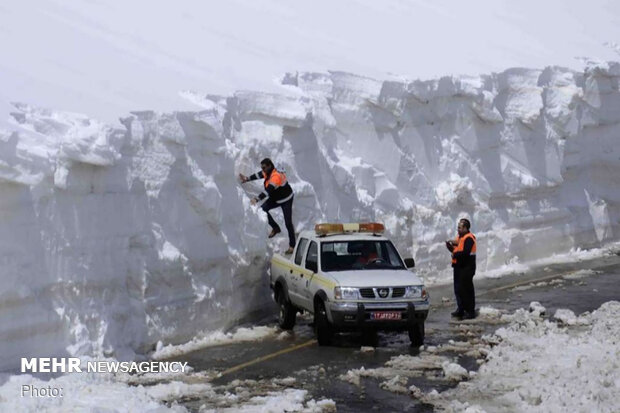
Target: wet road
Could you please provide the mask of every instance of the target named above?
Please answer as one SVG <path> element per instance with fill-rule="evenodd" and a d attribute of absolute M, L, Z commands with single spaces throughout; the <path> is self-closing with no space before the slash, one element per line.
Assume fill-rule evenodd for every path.
<path fill-rule="evenodd" d="M 421 404 L 407 394 L 399 394 L 381 389 L 379 379 L 363 378 L 360 387 L 341 380 L 340 376 L 352 369 L 382 367 L 392 357 L 403 354 L 417 356 L 420 350 L 411 347 L 406 333 L 380 333 L 375 341 L 363 342 L 362 338 L 352 334 L 340 335 L 332 347 L 320 347 L 315 343 L 309 317 L 300 317 L 292 334 L 255 342 L 248 342 L 208 348 L 183 356 L 181 361 L 186 361 L 198 371 L 218 371 L 221 375 L 210 382 L 217 386 L 234 386 L 238 381 L 255 380 L 269 391 L 269 382 L 289 377 L 296 378 L 293 387 L 307 390 L 314 399 L 329 398 L 335 401 L 339 412 L 406 411 L 418 412 L 433 411 L 432 406 Z M 527 307 L 531 301 L 539 301 L 547 310 L 547 315 L 553 315 L 557 308 L 569 308 L 577 314 L 595 309 L 608 300 L 620 300 L 620 254 L 569 264 L 556 264 L 534 269 L 527 272 L 495 279 L 475 280 L 477 296 L 477 308 L 490 307 L 511 311 Z M 452 286 L 431 287 L 432 309 L 426 323 L 426 346 L 446 345 L 450 340 L 462 341 L 495 331 L 499 325 L 479 320 L 472 323 L 473 328 L 463 329 L 461 324 L 451 320 L 450 313 L 453 309 Z M 434 389 L 439 391 L 457 384 L 424 375 L 408 379 L 407 386 L 414 384 L 425 392 Z M 476 370 L 479 366 L 475 359 L 456 352 L 452 353 L 442 353 L 453 358 L 468 370 Z M 180 401 L 190 410 L 198 411 L 200 407 L 214 408 L 206 398 Z M 374 351 L 360 351 L 363 345 L 376 347 Z"/>

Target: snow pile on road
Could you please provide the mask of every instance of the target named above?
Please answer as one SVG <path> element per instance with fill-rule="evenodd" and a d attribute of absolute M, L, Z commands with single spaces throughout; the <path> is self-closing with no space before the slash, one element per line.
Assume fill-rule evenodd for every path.
<path fill-rule="evenodd" d="M 461 383 L 455 388 L 439 394 L 427 395 L 430 402 L 447 411 L 515 411 L 542 412 L 587 411 L 613 412 L 617 410 L 617 396 L 620 392 L 620 325 L 617 320 L 620 315 L 620 302 L 612 301 L 604 304 L 596 311 L 580 315 L 575 323 L 582 326 L 567 328 L 539 317 L 536 312 L 518 311 L 513 315 L 511 325 L 498 329 L 495 334 L 501 342 L 487 354 L 487 361 L 470 381 Z"/>
<path fill-rule="evenodd" d="M 86 374 L 76 373 L 66 375 L 47 381 L 40 380 L 27 374 L 12 376 L 0 386 L 0 410 L 5 411 L 30 413 L 50 412 L 101 411 L 120 413 L 143 412 L 154 413 L 175 412 L 180 413 L 188 411 L 183 407 L 174 404 L 170 407 L 166 407 L 157 396 L 169 396 L 173 394 L 178 395 L 183 390 L 186 394 L 189 390 L 184 383 L 168 384 L 157 387 L 134 387 L 115 380 L 113 374 Z M 63 397 L 20 397 L 22 389 L 25 385 L 33 386 L 40 389 L 50 387 L 63 389 Z M 192 384 L 191 392 L 204 392 L 210 390 L 210 384 Z M 162 386 L 166 386 L 168 390 L 164 390 Z"/>
<path fill-rule="evenodd" d="M 341 375 L 338 379 L 360 387 L 362 378 L 367 378 L 384 379 L 381 386 L 388 390 L 401 389 L 396 391 L 400 393 L 403 388 L 407 384 L 408 378 L 421 376 L 451 380 L 456 380 L 463 377 L 463 373 L 467 377 L 467 371 L 454 363 L 452 358 L 434 354 L 434 351 L 424 351 L 419 356 L 401 355 L 392 357 L 383 367 L 368 369 L 363 367 L 356 369 L 352 369 Z M 451 348 L 445 351 L 454 350 Z"/>
<path fill-rule="evenodd" d="M 175 345 L 170 344 L 165 346 L 160 340 L 157 344 L 155 350 L 150 356 L 154 360 L 167 359 L 208 347 L 227 344 L 263 340 L 270 337 L 275 337 L 280 331 L 276 326 L 256 326 L 251 328 L 239 328 L 235 331 L 226 333 L 221 331 L 199 334 L 186 343 Z"/>
<path fill-rule="evenodd" d="M 266 395 L 253 397 L 247 402 L 241 405 L 222 409 L 212 409 L 201 410 L 201 412 L 235 412 L 252 413 L 275 412 L 290 412 L 311 413 L 332 412 L 336 412 L 336 404 L 330 399 L 324 399 L 317 401 L 313 399 L 306 401 L 308 392 L 306 390 L 294 389 L 288 389 L 278 392 L 271 392 Z"/>
<path fill-rule="evenodd" d="M 7 309 L 0 316 L 0 367 L 14 367 L 20 356 L 101 354 L 122 359 L 153 350 L 157 342 L 177 344 L 190 340 L 196 332 L 225 329 L 266 308 L 270 299 L 265 268 L 272 249 L 286 246 L 284 237 L 268 243 L 265 214 L 249 205 L 249 198 L 260 191 L 260 183 L 239 186 L 236 174 L 256 172 L 260 160 L 267 155 L 286 171 L 296 194 L 294 214 L 297 230 L 312 228 L 316 221 L 381 220 L 405 255 L 414 255 L 427 283 L 448 280 L 449 264 L 443 241 L 455 235 L 457 217 L 470 216 L 478 239 L 478 267 L 481 272 L 519 264 L 579 248 L 594 247 L 620 238 L 620 174 L 617 139 L 620 132 L 620 63 L 591 63 L 583 73 L 553 66 L 540 70 L 517 68 L 479 77 L 447 77 L 426 81 L 381 81 L 340 72 L 288 74 L 282 77 L 283 94 L 242 91 L 226 97 L 190 92 L 183 94 L 205 110 L 173 113 L 134 112 L 122 118 L 122 128 L 82 116 L 15 103 L 9 128 L 0 132 L 0 270 L 0 306 Z"/>
<path fill-rule="evenodd" d="M 140 376 L 119 375 L 100 373 L 72 373 L 45 381 L 26 374 L 7 377 L 0 387 L 0 410 L 18 412 L 50 412 L 101 411 L 120 413 L 163 413 L 168 412 L 185 413 L 190 411 L 180 403 L 190 400 L 200 400 L 200 412 L 275 412 L 326 413 L 336 411 L 336 403 L 330 399 L 312 399 L 307 390 L 292 388 L 297 382 L 292 378 L 275 380 L 271 383 L 258 382 L 252 380 L 245 382 L 237 380 L 226 386 L 217 386 L 204 382 L 205 378 L 199 373 L 181 374 L 174 377 L 161 375 L 154 382 L 152 376 L 142 380 Z M 22 386 L 33 386 L 38 389 L 56 388 L 62 390 L 62 397 L 21 397 Z M 138 385 L 128 385 L 127 379 L 133 382 Z M 140 381 L 150 385 L 140 385 Z"/>

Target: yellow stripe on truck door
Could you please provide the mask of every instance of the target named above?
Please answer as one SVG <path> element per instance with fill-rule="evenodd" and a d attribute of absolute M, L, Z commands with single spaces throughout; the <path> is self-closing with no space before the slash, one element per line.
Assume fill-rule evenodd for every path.
<path fill-rule="evenodd" d="M 293 264 L 290 261 L 286 260 L 286 262 L 276 257 L 273 258 L 274 263 L 280 266 L 290 270 L 299 271 L 306 275 L 310 276 L 314 273 L 301 267 Z M 317 273 L 318 274 L 314 274 L 318 282 L 324 284 L 328 288 L 333 288 L 338 285 L 333 281 L 321 276 Z"/>

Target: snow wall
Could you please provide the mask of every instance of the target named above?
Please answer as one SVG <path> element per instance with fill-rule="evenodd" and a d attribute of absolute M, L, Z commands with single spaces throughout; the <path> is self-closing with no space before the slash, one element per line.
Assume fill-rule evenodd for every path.
<path fill-rule="evenodd" d="M 478 272 L 620 239 L 620 63 L 591 64 L 583 73 L 557 67 L 535 70 L 517 68 L 478 77 L 449 77 L 427 81 L 379 81 L 341 72 L 288 74 L 282 78 L 282 95 L 240 91 L 229 98 L 187 92 L 183 95 L 205 110 L 173 113 L 135 112 L 120 120 L 124 127 L 107 125 L 78 114 L 53 111 L 15 103 L 9 130 L 0 133 L 0 368 L 15 368 L 23 356 L 100 354 L 126 359 L 151 350 L 157 341 L 177 343 L 191 339 L 197 331 L 225 328 L 257 314 L 270 304 L 266 265 L 271 250 L 287 247 L 285 237 L 268 242 L 265 215 L 248 202 L 261 188 L 260 182 L 240 186 L 236 174 L 257 172 L 260 159 L 269 156 L 286 171 L 295 191 L 294 218 L 298 230 L 312 228 L 316 221 L 382 220 L 403 254 L 416 257 L 418 271 L 431 283 L 450 279 L 449 258 L 442 242 L 455 235 L 457 218 L 469 216 L 478 239 Z"/>

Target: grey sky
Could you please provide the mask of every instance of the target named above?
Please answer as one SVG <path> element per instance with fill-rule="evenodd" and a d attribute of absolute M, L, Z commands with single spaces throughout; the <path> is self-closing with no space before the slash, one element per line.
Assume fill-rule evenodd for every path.
<path fill-rule="evenodd" d="M 538 67 L 558 65 L 580 68 L 577 56 L 605 59 L 620 58 L 605 42 L 620 42 L 620 2 L 598 0 L 488 1 L 313 0 L 309 1 L 261 0 L 203 1 L 199 0 L 161 1 L 137 0 L 125 2 L 96 0 L 86 1 L 38 0 L 6 3 L 0 7 L 0 80 L 0 101 L 16 100 L 85 113 L 111 120 L 133 109 L 171 110 L 193 108 L 177 95 L 178 90 L 189 89 L 219 94 L 229 94 L 238 89 L 275 90 L 274 77 L 287 71 L 343 70 L 379 78 L 402 76 L 409 78 L 431 78 L 449 74 L 471 74 L 486 73 L 516 66 Z"/>

